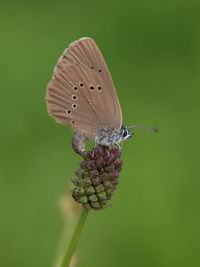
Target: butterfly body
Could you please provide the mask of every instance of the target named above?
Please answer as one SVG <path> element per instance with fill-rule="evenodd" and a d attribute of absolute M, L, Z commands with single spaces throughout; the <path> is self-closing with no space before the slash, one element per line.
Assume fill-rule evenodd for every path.
<path fill-rule="evenodd" d="M 98 144 L 108 146 L 115 145 L 119 145 L 121 142 L 122 141 L 131 137 L 132 137 L 132 135 L 129 131 L 127 127 L 126 129 L 123 125 L 120 129 L 115 129 L 111 130 L 105 129 L 100 130 L 98 134 L 95 139 L 95 142 Z M 127 135 L 126 133 L 127 131 Z"/>

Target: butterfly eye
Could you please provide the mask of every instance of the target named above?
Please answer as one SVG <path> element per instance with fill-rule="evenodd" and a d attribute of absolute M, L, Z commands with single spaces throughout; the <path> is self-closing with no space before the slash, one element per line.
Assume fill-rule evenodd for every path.
<path fill-rule="evenodd" d="M 124 139 L 127 135 L 127 130 L 124 130 L 123 135 Z"/>

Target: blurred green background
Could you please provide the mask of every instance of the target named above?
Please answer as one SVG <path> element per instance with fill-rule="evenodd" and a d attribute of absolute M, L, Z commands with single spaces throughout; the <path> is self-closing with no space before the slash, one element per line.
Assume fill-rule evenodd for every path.
<path fill-rule="evenodd" d="M 58 58 L 69 43 L 83 36 L 89 36 L 95 39 L 107 62 L 113 78 L 123 111 L 124 124 L 128 126 L 134 124 L 158 127 L 161 131 L 157 134 L 137 129 L 134 139 L 123 143 L 123 170 L 120 177 L 120 183 L 109 208 L 89 214 L 77 250 L 79 261 L 78 266 L 88 267 L 113 266 L 157 267 L 200 266 L 200 232 L 199 227 L 200 221 L 199 206 L 200 202 L 199 159 L 199 125 L 200 81 L 199 77 L 200 57 L 200 2 L 175 0 L 171 1 L 88 1 L 1 1 L 0 16 L 1 39 L 0 46 L 1 95 L 0 100 L 1 131 L 0 146 L 1 155 L 0 164 L 0 267 L 46 267 L 54 265 L 64 224 L 58 204 L 60 198 L 68 189 L 68 183 L 81 158 L 73 152 L 71 146 L 72 131 L 68 128 L 58 124 L 46 113 L 45 88 L 51 77 L 54 66 Z"/>

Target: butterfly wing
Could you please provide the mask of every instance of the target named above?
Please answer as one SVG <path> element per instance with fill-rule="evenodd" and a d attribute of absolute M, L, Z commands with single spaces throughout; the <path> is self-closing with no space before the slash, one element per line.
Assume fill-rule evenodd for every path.
<path fill-rule="evenodd" d="M 59 122 L 67 125 L 77 132 L 84 133 L 87 138 L 94 139 L 98 132 L 101 128 L 114 129 L 120 129 L 122 122 L 122 117 L 120 105 L 116 93 L 109 71 L 101 53 L 94 41 L 90 38 L 81 38 L 81 39 L 72 43 L 64 52 L 58 61 L 54 70 L 52 79 L 48 85 L 46 99 L 49 113 Z"/>

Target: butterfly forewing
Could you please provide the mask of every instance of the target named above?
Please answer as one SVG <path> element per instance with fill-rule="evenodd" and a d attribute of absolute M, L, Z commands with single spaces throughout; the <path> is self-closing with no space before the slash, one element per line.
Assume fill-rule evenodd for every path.
<path fill-rule="evenodd" d="M 90 139 L 94 139 L 97 134 L 97 132 L 103 128 L 118 129 L 121 127 L 122 119 L 121 109 L 109 71 L 99 49 L 95 43 L 91 38 L 83 38 L 72 43 L 60 58 L 54 70 L 52 79 L 47 87 L 47 94 L 46 98 L 49 112 L 58 122 L 66 124 L 77 132 L 82 132 Z"/>

